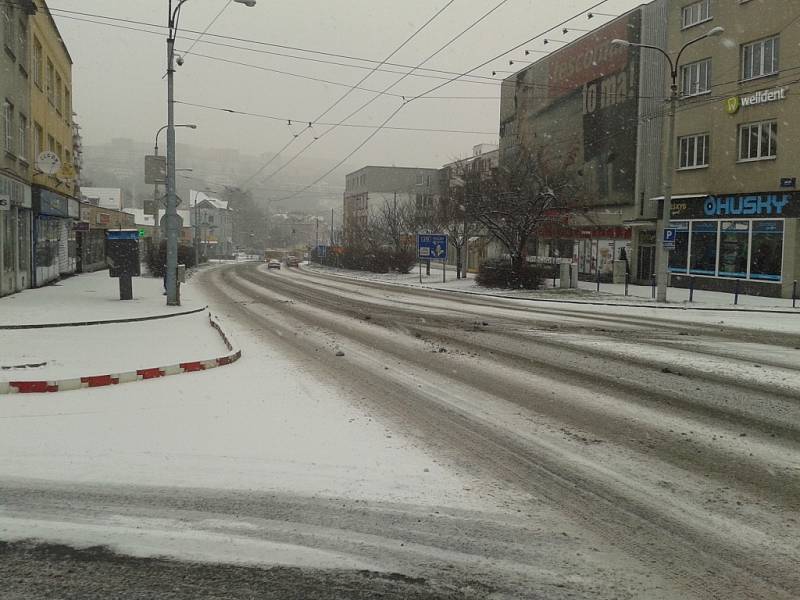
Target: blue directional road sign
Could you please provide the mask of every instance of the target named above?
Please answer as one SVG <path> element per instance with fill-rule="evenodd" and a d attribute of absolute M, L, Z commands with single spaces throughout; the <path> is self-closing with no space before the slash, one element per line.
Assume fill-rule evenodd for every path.
<path fill-rule="evenodd" d="M 327 256 L 328 246 L 324 245 L 318 245 L 316 248 L 316 252 L 317 256 L 323 258 Z"/>
<path fill-rule="evenodd" d="M 418 258 L 424 260 L 439 260 L 446 261 L 448 257 L 447 255 L 448 249 L 448 236 L 445 234 L 418 234 L 417 238 L 418 254 Z"/>
<path fill-rule="evenodd" d="M 664 230 L 663 247 L 666 249 L 674 249 L 676 242 L 677 228 L 665 228 Z"/>

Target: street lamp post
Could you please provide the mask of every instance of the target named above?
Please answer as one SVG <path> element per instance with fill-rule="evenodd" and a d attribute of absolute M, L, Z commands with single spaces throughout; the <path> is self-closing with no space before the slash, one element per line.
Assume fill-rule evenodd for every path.
<path fill-rule="evenodd" d="M 160 226 L 158 217 L 159 215 L 159 188 L 158 183 L 154 183 L 154 195 L 153 199 L 154 203 L 154 229 L 156 241 L 159 237 Z M 154 156 L 159 156 L 158 141 L 160 133 L 166 129 L 167 129 L 168 125 L 160 127 L 155 136 L 154 149 Z M 198 128 L 196 124 L 176 124 L 175 127 L 180 127 L 194 129 Z"/>
<path fill-rule="evenodd" d="M 175 143 L 174 98 L 175 46 L 175 38 L 177 33 L 181 9 L 188 0 L 179 0 L 173 11 L 173 0 L 169 0 L 168 9 L 167 65 L 168 109 L 167 138 L 167 175 L 166 179 L 167 197 L 166 210 L 167 232 L 167 252 L 166 277 L 167 305 L 179 305 L 177 285 L 178 227 L 177 202 L 175 174 Z M 250 7 L 255 6 L 257 0 L 232 0 Z"/>
<path fill-rule="evenodd" d="M 646 48 L 660 52 L 666 59 L 669 65 L 671 81 L 668 115 L 667 153 L 663 167 L 663 192 L 664 196 L 661 219 L 657 221 L 656 261 L 657 302 L 667 302 L 667 289 L 669 262 L 669 250 L 664 247 L 664 231 L 668 226 L 671 219 L 671 207 L 675 154 L 675 128 L 676 112 L 679 96 L 678 79 L 681 55 L 690 46 L 709 37 L 716 36 L 725 32 L 723 27 L 714 27 L 702 35 L 687 42 L 680 48 L 675 60 L 663 49 L 656 46 L 635 43 L 619 39 L 612 40 L 612 44 L 620 46 Z"/>

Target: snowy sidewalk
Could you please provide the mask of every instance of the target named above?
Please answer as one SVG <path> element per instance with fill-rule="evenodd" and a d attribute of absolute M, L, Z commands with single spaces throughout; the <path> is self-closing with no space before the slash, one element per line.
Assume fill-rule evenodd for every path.
<path fill-rule="evenodd" d="M 630 285 L 626 297 L 624 284 L 601 283 L 599 295 L 595 282 L 581 281 L 577 290 L 553 288 L 553 278 L 544 280 L 544 290 L 505 290 L 481 287 L 476 284 L 473 273 L 469 273 L 467 279 L 455 280 L 455 272 L 448 269 L 446 282 L 442 281 L 441 265 L 432 265 L 430 276 L 426 276 L 423 268 L 422 283 L 417 267 L 409 274 L 388 273 L 380 274 L 304 264 L 303 268 L 354 279 L 394 284 L 398 285 L 510 298 L 534 300 L 616 304 L 621 305 L 650 305 L 659 307 L 653 299 L 651 286 Z M 692 304 L 688 302 L 689 293 L 687 289 L 670 287 L 668 291 L 669 306 L 687 308 L 792 311 L 792 299 L 739 295 L 738 305 L 734 305 L 734 294 L 720 292 L 695 290 Z M 800 299 L 795 310 L 800 314 Z"/>
<path fill-rule="evenodd" d="M 138 277 L 133 279 L 134 301 L 120 301 L 118 279 L 109 277 L 108 271 L 103 271 L 73 276 L 58 283 L 40 288 L 27 290 L 0 299 L 0 326 L 132 319 L 185 312 L 205 306 L 194 298 L 190 286 L 181 286 L 181 307 L 166 306 L 162 280 L 158 278 Z"/>

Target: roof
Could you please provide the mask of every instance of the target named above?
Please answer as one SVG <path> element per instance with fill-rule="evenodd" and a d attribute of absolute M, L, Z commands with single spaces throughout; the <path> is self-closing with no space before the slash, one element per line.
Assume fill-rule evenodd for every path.
<path fill-rule="evenodd" d="M 43 11 L 48 17 L 49 21 L 57 35 L 57 38 L 61 45 L 63 49 L 70 64 L 75 64 L 70 54 L 56 23 L 45 0 L 36 0 L 41 3 Z M 39 8 L 37 4 L 37 9 Z"/>
<path fill-rule="evenodd" d="M 229 210 L 229 202 L 212 197 L 201 191 L 191 190 L 190 189 L 189 206 L 193 207 L 197 204 L 202 204 L 203 202 L 207 202 L 214 206 L 216 209 L 223 210 Z"/>
<path fill-rule="evenodd" d="M 384 169 L 401 170 L 424 171 L 437 171 L 440 169 L 437 167 L 403 167 L 380 165 L 367 165 L 347 174 L 346 176 L 352 175 L 361 171 L 368 169 Z"/>

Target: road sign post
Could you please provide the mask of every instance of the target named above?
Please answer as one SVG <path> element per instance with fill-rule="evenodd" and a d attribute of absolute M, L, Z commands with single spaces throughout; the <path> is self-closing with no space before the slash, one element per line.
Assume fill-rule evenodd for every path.
<path fill-rule="evenodd" d="M 418 260 L 422 261 L 441 260 L 443 267 L 443 282 L 446 282 L 446 264 L 448 256 L 448 236 L 445 234 L 417 234 L 417 250 Z M 422 279 L 420 272 L 420 281 Z"/>

